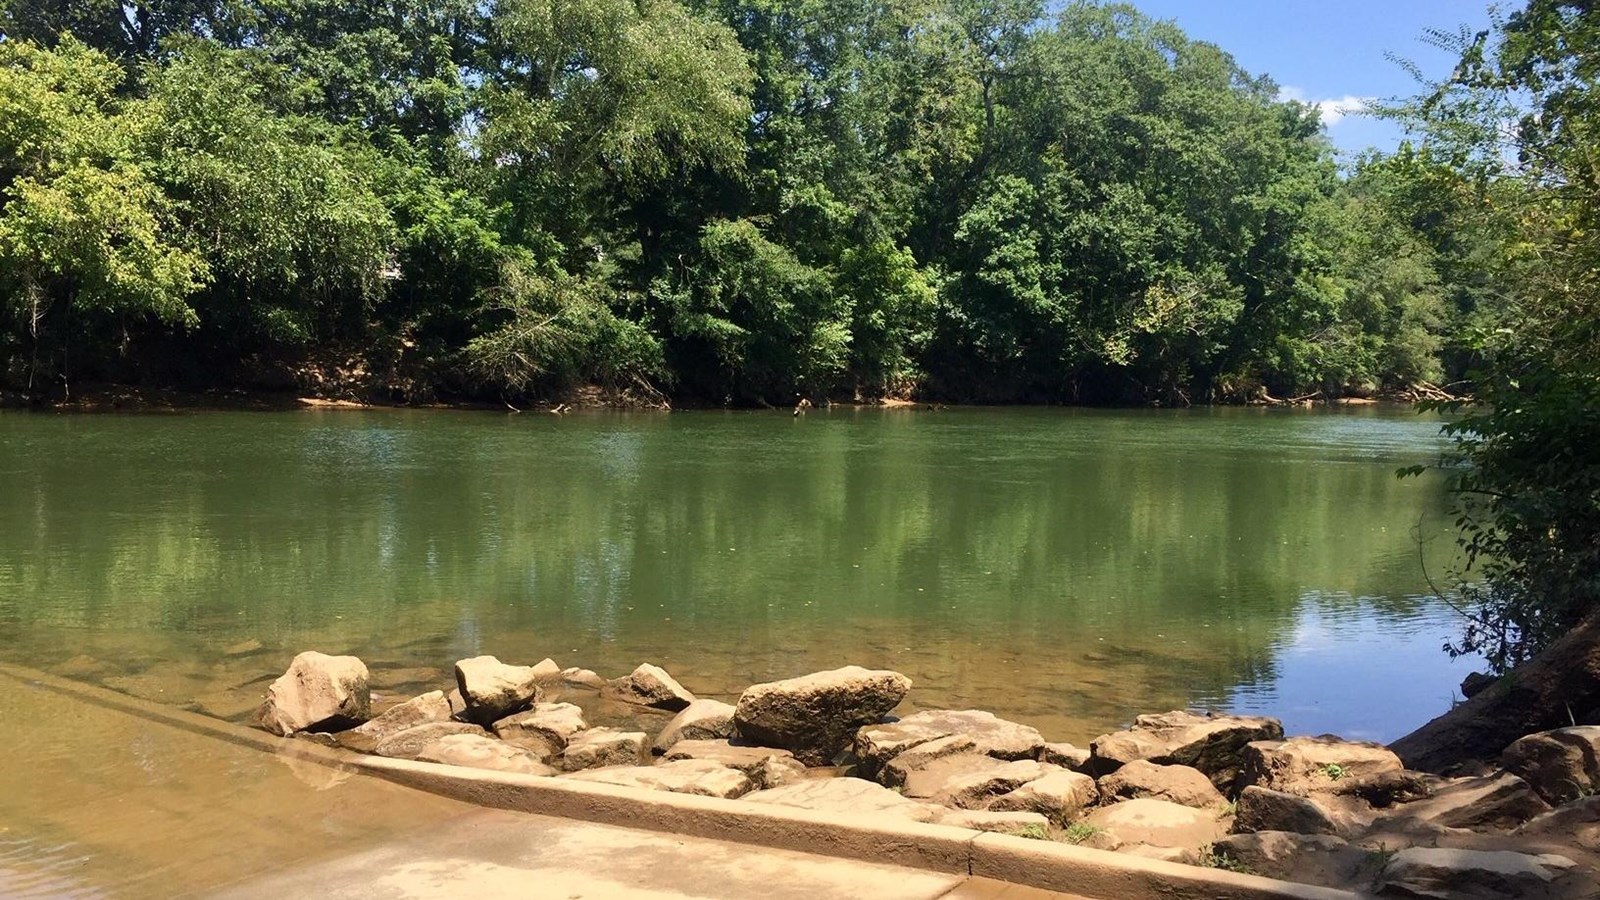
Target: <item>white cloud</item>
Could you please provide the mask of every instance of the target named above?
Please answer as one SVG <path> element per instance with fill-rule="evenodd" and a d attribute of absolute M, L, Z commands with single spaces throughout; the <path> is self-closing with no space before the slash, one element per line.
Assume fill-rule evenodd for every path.
<path fill-rule="evenodd" d="M 1278 99 L 1282 101 L 1294 101 L 1315 107 L 1319 110 L 1322 124 L 1329 127 L 1336 125 L 1345 117 L 1365 110 L 1377 98 L 1348 95 L 1336 98 L 1310 99 L 1301 88 L 1286 86 L 1279 89 Z"/>

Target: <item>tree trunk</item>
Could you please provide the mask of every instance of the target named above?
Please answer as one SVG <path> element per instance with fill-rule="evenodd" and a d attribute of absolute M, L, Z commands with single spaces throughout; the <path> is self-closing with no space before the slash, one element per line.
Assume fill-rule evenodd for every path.
<path fill-rule="evenodd" d="M 1390 745 L 1410 769 L 1445 774 L 1471 761 L 1493 761 L 1508 745 L 1527 734 L 1577 724 L 1600 724 L 1600 611 L 1595 611 L 1553 645 L 1503 677 L 1477 695 Z"/>

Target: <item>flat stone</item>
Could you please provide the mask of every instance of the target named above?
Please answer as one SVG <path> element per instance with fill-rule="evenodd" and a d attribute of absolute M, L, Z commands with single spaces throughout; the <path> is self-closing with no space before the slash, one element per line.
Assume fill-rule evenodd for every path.
<path fill-rule="evenodd" d="M 1244 746 L 1242 753 L 1243 764 L 1240 785 L 1254 785 L 1291 793 L 1307 793 L 1331 790 L 1347 778 L 1367 777 L 1404 770 L 1404 765 L 1397 755 L 1380 744 L 1348 741 L 1329 735 L 1313 737 L 1295 737 L 1280 741 L 1255 741 Z"/>
<path fill-rule="evenodd" d="M 569 779 L 613 784 L 728 799 L 740 797 L 754 789 L 749 778 L 741 772 L 706 760 L 685 759 L 648 766 L 630 766 L 598 768 L 562 776 Z"/>
<path fill-rule="evenodd" d="M 705 740 L 730 739 L 735 735 L 733 717 L 735 710 L 732 705 L 717 700 L 701 698 L 692 702 L 667 723 L 653 743 L 652 748 L 656 753 L 664 753 L 680 740 Z"/>
<path fill-rule="evenodd" d="M 1569 802 L 1561 807 L 1535 817 L 1517 828 L 1513 834 L 1522 835 L 1559 838 L 1563 843 L 1580 847 L 1592 853 L 1600 853 L 1600 793 Z"/>
<path fill-rule="evenodd" d="M 1165 847 L 1196 849 L 1213 843 L 1227 833 L 1226 823 L 1215 812 L 1196 809 L 1162 800 L 1141 798 L 1125 801 L 1093 810 L 1081 820 L 1085 825 L 1104 830 L 1110 842 L 1118 846 L 1139 843 Z"/>
<path fill-rule="evenodd" d="M 1414 819 L 1442 827 L 1467 829 L 1477 831 L 1509 831 L 1551 809 L 1520 777 L 1507 773 L 1492 776 L 1443 780 L 1429 798 L 1395 807 L 1394 816 Z"/>
<path fill-rule="evenodd" d="M 572 772 L 592 768 L 624 766 L 630 767 L 639 765 L 643 760 L 646 735 L 642 732 L 626 732 L 604 727 L 596 727 L 571 735 L 559 761 L 559 767 L 565 771 Z"/>
<path fill-rule="evenodd" d="M 1001 719 L 988 712 L 979 710 L 930 710 L 913 714 L 895 722 L 867 725 L 857 732 L 854 748 L 862 774 L 872 777 L 898 755 L 922 743 L 953 735 L 965 736 L 974 742 L 977 752 L 1006 760 L 1036 759 L 1046 743 L 1041 734 L 1032 727 Z"/>
<path fill-rule="evenodd" d="M 487 737 L 489 732 L 473 723 L 449 722 L 434 722 L 420 725 L 394 733 L 377 742 L 372 751 L 376 755 L 393 758 L 412 759 L 427 746 L 444 737 L 463 734 Z"/>
<path fill-rule="evenodd" d="M 505 772 L 544 776 L 555 775 L 555 770 L 547 765 L 534 753 L 481 734 L 462 733 L 444 736 L 422 747 L 413 758 L 422 761 Z"/>
<path fill-rule="evenodd" d="M 1333 814 L 1316 800 L 1306 796 L 1286 793 L 1252 785 L 1245 788 L 1238 797 L 1233 828 L 1235 832 L 1282 831 L 1304 834 L 1338 835 L 1343 829 Z"/>
<path fill-rule="evenodd" d="M 451 713 L 447 699 L 442 691 L 432 691 L 413 698 L 391 708 L 380 715 L 357 727 L 334 735 L 337 745 L 359 752 L 370 753 L 374 752 L 378 744 L 390 736 L 424 724 L 448 721 Z"/>
<path fill-rule="evenodd" d="M 727 740 L 683 740 L 676 743 L 665 755 L 665 760 L 696 759 L 710 761 L 742 772 L 749 777 L 757 789 L 773 788 L 794 782 L 805 777 L 805 767 L 798 762 L 788 750 L 734 744 Z"/>
<path fill-rule="evenodd" d="M 1378 893 L 1401 893 L 1417 897 L 1445 898 L 1523 898 L 1537 893 L 1562 873 L 1577 864 L 1564 856 L 1526 854 L 1509 851 L 1485 851 L 1458 849 L 1414 847 L 1398 851 L 1383 868 L 1378 884 Z"/>
<path fill-rule="evenodd" d="M 1076 772 L 1084 772 L 1090 760 L 1090 751 L 1069 743 L 1055 742 L 1042 745 L 1036 758 L 1041 762 L 1066 768 Z"/>
<path fill-rule="evenodd" d="M 934 796 L 934 802 L 954 808 L 971 809 L 982 809 L 999 796 L 1010 792 L 1053 771 L 1062 771 L 1031 760 L 998 763 L 991 769 L 950 778 Z"/>
<path fill-rule="evenodd" d="M 986 808 L 996 811 L 1022 811 L 1040 814 L 1063 827 L 1097 799 L 1097 789 L 1093 779 L 1084 774 L 1065 770 L 1056 770 L 1021 785 L 1008 793 L 994 799 Z"/>
<path fill-rule="evenodd" d="M 651 664 L 641 664 L 630 675 L 607 682 L 601 690 L 602 697 L 641 706 L 676 712 L 687 708 L 697 698 L 663 669 Z"/>
<path fill-rule="evenodd" d="M 529 751 L 542 761 L 547 761 L 563 752 L 572 736 L 589 728 L 582 711 L 578 706 L 566 703 L 538 703 L 530 710 L 504 717 L 494 723 L 493 731 L 502 740 L 509 744 Z"/>
<path fill-rule="evenodd" d="M 1112 773 L 1120 766 L 1138 759 L 1145 759 L 1158 764 L 1190 766 L 1204 772 L 1218 789 L 1227 792 L 1233 788 L 1241 770 L 1243 746 L 1254 741 L 1279 740 L 1284 737 L 1281 722 L 1272 718 L 1175 711 L 1167 713 L 1138 716 L 1130 730 L 1100 736 L 1091 743 L 1090 770 L 1097 777 Z"/>
<path fill-rule="evenodd" d="M 296 656 L 286 672 L 270 685 L 266 699 L 256 714 L 257 723 L 269 731 L 282 736 L 306 730 L 334 731 L 355 726 L 369 717 L 371 700 L 367 668 L 361 660 L 353 656 L 332 656 L 309 650 Z"/>
<path fill-rule="evenodd" d="M 1099 781 L 1099 794 L 1106 799 L 1125 799 L 1148 798 L 1161 799 L 1197 808 L 1215 808 L 1226 804 L 1226 799 L 1203 773 L 1191 767 L 1176 765 L 1160 765 L 1144 760 L 1133 760 Z"/>
<path fill-rule="evenodd" d="M 1003 811 L 948 809 L 937 819 L 940 824 L 980 831 L 1026 836 L 1042 839 L 1047 838 L 1050 822 L 1044 815 L 1025 811 Z"/>
<path fill-rule="evenodd" d="M 789 749 L 807 766 L 825 766 L 849 746 L 858 728 L 878 721 L 898 704 L 911 688 L 911 680 L 900 673 L 852 666 L 781 681 L 755 685 L 745 690 L 736 704 L 735 723 L 738 734 L 750 742 Z"/>
<path fill-rule="evenodd" d="M 935 761 L 957 755 L 980 757 L 987 759 L 994 759 L 980 753 L 974 740 L 967 735 L 949 735 L 916 745 L 900 753 L 878 771 L 877 780 L 888 787 L 902 787 L 913 774 L 925 770 Z"/>
<path fill-rule="evenodd" d="M 897 786 L 904 796 L 921 800 L 930 800 L 943 792 L 948 784 L 964 777 L 989 773 L 1008 763 L 980 754 L 965 752 L 929 760 L 924 764 L 907 772 L 904 782 Z"/>
<path fill-rule="evenodd" d="M 1600 726 L 1577 726 L 1528 735 L 1514 742 L 1503 752 L 1500 762 L 1506 770 L 1522 778 L 1548 803 L 1557 804 L 1593 794 L 1600 790 Z"/>
<path fill-rule="evenodd" d="M 768 803 L 837 814 L 853 818 L 865 815 L 884 816 L 922 822 L 938 821 L 948 811 L 932 804 L 915 801 L 880 785 L 860 778 L 841 777 L 837 778 L 810 778 L 778 788 L 751 793 L 741 799 L 749 802 Z"/>
<path fill-rule="evenodd" d="M 464 701 L 465 709 L 464 717 L 483 725 L 487 725 L 505 716 L 528 708 L 541 699 L 541 692 L 531 667 L 507 665 L 493 656 L 486 655 L 458 661 L 454 668 L 458 689 Z"/>

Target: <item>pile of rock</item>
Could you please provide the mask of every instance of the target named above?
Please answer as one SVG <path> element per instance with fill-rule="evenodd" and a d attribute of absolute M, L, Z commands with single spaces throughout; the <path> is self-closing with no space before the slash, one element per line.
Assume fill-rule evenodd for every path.
<path fill-rule="evenodd" d="M 749 687 L 732 704 L 695 696 L 663 669 L 647 664 L 609 682 L 587 669 L 564 669 L 551 660 L 517 667 L 487 655 L 455 663 L 455 689 L 427 692 L 372 716 L 366 668 L 359 659 L 304 652 L 271 687 L 256 719 L 263 727 L 364 753 L 845 813 L 890 816 L 1056 840 L 1181 862 L 1215 865 L 1312 883 L 1421 896 L 1563 896 L 1596 888 L 1592 867 L 1600 842 L 1600 727 L 1572 728 L 1525 737 L 1506 750 L 1502 768 L 1468 777 L 1444 778 L 1405 770 L 1398 756 L 1379 745 L 1330 737 L 1286 737 L 1277 719 L 1179 711 L 1138 717 L 1128 729 L 1100 736 L 1086 750 L 1047 740 L 1036 729 L 977 710 L 928 710 L 892 719 L 912 683 L 899 673 L 850 667 Z"/>

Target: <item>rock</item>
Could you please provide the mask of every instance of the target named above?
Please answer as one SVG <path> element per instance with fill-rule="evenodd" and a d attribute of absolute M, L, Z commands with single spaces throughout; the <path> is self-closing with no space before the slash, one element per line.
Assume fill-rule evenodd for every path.
<path fill-rule="evenodd" d="M 486 655 L 458 661 L 454 668 L 457 685 L 465 705 L 465 718 L 486 726 L 505 716 L 528 708 L 542 698 L 532 667 L 507 665 L 493 656 Z"/>
<path fill-rule="evenodd" d="M 986 808 L 996 811 L 1016 811 L 1037 813 L 1060 825 L 1065 825 L 1098 798 L 1094 779 L 1080 773 L 1057 769 L 1024 784 L 995 799 Z"/>
<path fill-rule="evenodd" d="M 1194 865 L 1198 854 L 1195 850 L 1173 847 L 1169 847 L 1140 843 L 1120 845 L 1115 848 L 1116 852 L 1137 857 L 1187 865 Z"/>
<path fill-rule="evenodd" d="M 529 751 L 543 762 L 564 752 L 572 736 L 589 728 L 581 709 L 575 705 L 566 703 L 536 703 L 533 709 L 505 717 L 493 723 L 493 731 L 502 740 L 509 744 Z"/>
<path fill-rule="evenodd" d="M 533 671 L 535 679 L 542 684 L 555 683 L 562 681 L 563 669 L 552 659 L 546 657 L 531 667 Z"/>
<path fill-rule="evenodd" d="M 238 689 L 211 691 L 195 696 L 187 708 L 215 718 L 231 721 L 246 721 L 258 710 L 261 703 L 260 693 Z"/>
<path fill-rule="evenodd" d="M 1166 847 L 1196 849 L 1215 842 L 1227 833 L 1226 822 L 1211 811 L 1204 811 L 1162 800 L 1139 798 L 1095 809 L 1081 820 L 1084 825 L 1103 830 L 1095 845 L 1108 848 L 1137 843 Z"/>
<path fill-rule="evenodd" d="M 971 809 L 984 809 L 997 797 L 1011 792 L 1053 771 L 1064 772 L 1029 759 L 1009 762 L 997 762 L 991 769 L 950 778 L 934 796 L 934 802 L 954 808 Z"/>
<path fill-rule="evenodd" d="M 805 777 L 805 768 L 787 750 L 734 744 L 727 740 L 683 740 L 676 743 L 665 755 L 665 760 L 695 759 L 708 761 L 741 771 L 750 778 L 756 789 L 776 788 Z"/>
<path fill-rule="evenodd" d="M 1243 747 L 1250 742 L 1283 739 L 1283 730 L 1280 721 L 1273 718 L 1175 712 L 1138 716 L 1130 730 L 1101 736 L 1091 743 L 1090 772 L 1097 777 L 1111 773 L 1124 764 L 1140 759 L 1166 765 L 1186 765 L 1204 772 L 1221 791 L 1232 790 L 1242 764 L 1241 755 Z"/>
<path fill-rule="evenodd" d="M 453 735 L 475 735 L 487 738 L 488 732 L 481 727 L 471 723 L 449 722 L 435 722 L 420 725 L 394 733 L 377 742 L 372 751 L 377 755 L 393 758 L 412 759 L 425 748 L 439 739 Z"/>
<path fill-rule="evenodd" d="M 1040 747 L 1037 759 L 1041 762 L 1066 768 L 1076 772 L 1084 772 L 1090 760 L 1090 750 L 1078 748 L 1070 743 L 1046 743 Z"/>
<path fill-rule="evenodd" d="M 606 684 L 606 680 L 592 670 L 580 668 L 569 668 L 562 671 L 561 680 L 565 685 L 601 690 Z"/>
<path fill-rule="evenodd" d="M 682 710 L 664 727 L 651 747 L 656 753 L 664 753 L 680 740 L 705 740 L 728 739 L 734 736 L 733 716 L 735 711 L 732 705 L 712 699 L 697 699 Z"/>
<path fill-rule="evenodd" d="M 899 754 L 878 772 L 878 781 L 888 787 L 902 787 L 914 773 L 925 771 L 935 761 L 957 755 L 976 757 L 979 767 L 991 767 L 993 758 L 979 753 L 973 739 L 965 735 L 948 735 L 915 746 Z M 933 791 L 929 791 L 925 796 L 932 796 Z"/>
<path fill-rule="evenodd" d="M 369 717 L 371 700 L 367 669 L 360 659 L 353 656 L 332 656 L 309 650 L 296 656 L 286 672 L 270 685 L 267 697 L 257 713 L 257 722 L 268 731 L 281 735 L 307 730 L 335 731 L 355 726 Z"/>
<path fill-rule="evenodd" d="M 1459 828 L 1477 831 L 1508 831 L 1551 809 L 1520 777 L 1505 772 L 1495 776 L 1443 780 L 1429 798 L 1395 807 L 1393 815 L 1449 828 Z"/>
<path fill-rule="evenodd" d="M 1524 779 L 1541 798 L 1553 805 L 1596 793 L 1600 788 L 1600 726 L 1576 726 L 1528 735 L 1514 742 L 1503 752 L 1500 762 L 1506 770 Z"/>
<path fill-rule="evenodd" d="M 263 650 L 263 645 L 261 641 L 251 638 L 230 645 L 222 649 L 221 653 L 223 657 L 233 658 L 251 655 Z"/>
<path fill-rule="evenodd" d="M 466 716 L 466 709 L 465 702 L 458 688 L 452 690 L 447 693 L 446 698 L 451 711 L 451 718 L 464 721 Z"/>
<path fill-rule="evenodd" d="M 1592 853 L 1600 853 L 1600 795 L 1592 795 L 1568 803 L 1552 811 L 1536 816 L 1517 828 L 1513 834 L 1556 838 L 1567 844 L 1580 847 Z"/>
<path fill-rule="evenodd" d="M 1563 856 L 1525 854 L 1514 852 L 1414 847 L 1398 851 L 1383 868 L 1378 884 L 1378 893 L 1397 893 L 1417 897 L 1452 898 L 1523 898 L 1537 893 L 1564 871 L 1577 864 Z"/>
<path fill-rule="evenodd" d="M 970 738 L 975 744 L 976 752 L 1007 760 L 1037 759 L 1045 743 L 1039 732 L 1031 727 L 1001 719 L 988 712 L 977 710 L 930 710 L 913 714 L 895 722 L 867 725 L 857 732 L 854 747 L 861 773 L 867 777 L 875 777 L 895 756 L 923 743 L 954 735 Z"/>
<path fill-rule="evenodd" d="M 400 732 L 428 723 L 448 721 L 451 713 L 447 699 L 441 691 L 434 691 L 418 696 L 393 707 L 382 714 L 355 728 L 337 734 L 334 739 L 337 745 L 359 752 L 370 753 L 385 739 Z"/>
<path fill-rule="evenodd" d="M 607 682 L 601 690 L 602 697 L 636 705 L 675 712 L 683 710 L 697 698 L 685 689 L 663 669 L 651 664 L 642 664 L 629 675 Z"/>
<path fill-rule="evenodd" d="M 598 768 L 562 776 L 569 779 L 612 784 L 729 799 L 740 797 L 752 790 L 753 785 L 749 778 L 741 772 L 706 760 L 685 759 L 648 766 L 627 766 Z"/>
<path fill-rule="evenodd" d="M 1187 766 L 1154 764 L 1146 760 L 1134 760 L 1119 768 L 1116 772 L 1101 779 L 1099 783 L 1100 795 L 1108 799 L 1156 798 L 1197 808 L 1215 808 L 1226 804 L 1225 798 L 1202 772 Z"/>
<path fill-rule="evenodd" d="M 646 735 L 641 732 L 624 732 L 609 728 L 599 727 L 576 733 L 570 737 L 559 763 L 561 769 L 570 772 L 599 767 L 636 766 L 643 760 Z"/>
<path fill-rule="evenodd" d="M 848 746 L 858 728 L 878 721 L 902 700 L 911 687 L 911 679 L 892 671 L 874 671 L 852 666 L 786 680 L 756 685 L 745 690 L 736 704 L 735 721 L 737 732 L 751 742 L 788 749 L 805 765 L 827 765 Z"/>
<path fill-rule="evenodd" d="M 778 788 L 756 792 L 741 798 L 746 801 L 772 804 L 840 814 L 855 819 L 861 816 L 885 816 L 923 822 L 938 821 L 947 811 L 938 806 L 909 799 L 883 786 L 858 778 L 842 777 L 838 778 L 811 778 Z"/>
<path fill-rule="evenodd" d="M 1435 777 L 1407 770 L 1374 773 L 1369 775 L 1340 779 L 1326 791 L 1332 795 L 1355 797 L 1378 809 L 1427 798 L 1432 795 Z"/>
<path fill-rule="evenodd" d="M 1291 793 L 1306 793 L 1331 790 L 1345 779 L 1402 771 L 1404 767 L 1398 756 L 1377 743 L 1345 741 L 1330 734 L 1316 737 L 1295 737 L 1280 741 L 1255 741 L 1244 746 L 1242 753 L 1243 767 L 1239 785 L 1253 785 Z"/>
<path fill-rule="evenodd" d="M 1480 693 L 1499 679 L 1484 672 L 1474 672 L 1468 674 L 1459 685 L 1463 698 L 1470 699 Z"/>
<path fill-rule="evenodd" d="M 937 821 L 940 824 L 980 831 L 1000 833 L 1044 839 L 1048 837 L 1049 821 L 1044 815 L 1025 811 L 999 811 L 951 809 L 945 811 Z"/>
<path fill-rule="evenodd" d="M 1283 831 L 1304 834 L 1338 835 L 1341 831 L 1341 824 L 1332 813 L 1310 797 L 1277 791 L 1252 785 L 1247 787 L 1240 793 L 1237 802 L 1233 832 Z"/>
<path fill-rule="evenodd" d="M 1008 763 L 983 755 L 970 752 L 964 752 L 930 759 L 905 773 L 904 782 L 896 786 L 905 796 L 920 800 L 930 800 L 944 793 L 950 784 L 969 777 L 989 774 Z M 949 740 L 960 741 L 960 736 L 952 736 Z"/>
<path fill-rule="evenodd" d="M 422 761 L 499 771 L 542 776 L 555 775 L 555 770 L 548 766 L 534 753 L 481 734 L 462 733 L 444 736 L 422 747 L 413 758 Z"/>
<path fill-rule="evenodd" d="M 1370 851 L 1354 846 L 1336 836 L 1321 834 L 1302 834 L 1277 831 L 1262 831 L 1253 833 L 1233 834 L 1217 840 L 1212 847 L 1213 854 L 1233 860 L 1253 874 L 1310 884 L 1346 884 L 1369 883 L 1376 856 Z"/>

